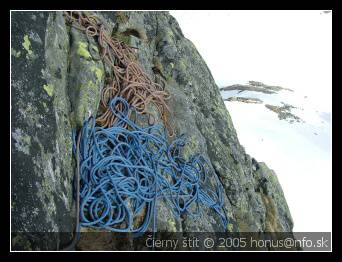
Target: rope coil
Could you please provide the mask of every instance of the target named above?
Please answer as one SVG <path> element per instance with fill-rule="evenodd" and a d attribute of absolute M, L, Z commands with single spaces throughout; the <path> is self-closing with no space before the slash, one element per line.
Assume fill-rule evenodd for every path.
<path fill-rule="evenodd" d="M 199 155 L 194 155 L 187 160 L 183 158 L 181 152 L 186 143 L 184 135 L 176 139 L 169 145 L 162 125 L 154 125 L 146 127 L 139 127 L 128 118 L 129 111 L 133 109 L 124 98 L 114 97 L 110 103 L 110 108 L 118 120 L 112 127 L 106 128 L 96 126 L 93 118 L 85 122 L 81 130 L 80 159 L 80 182 L 81 186 L 80 193 L 81 202 L 80 207 L 80 218 L 82 226 L 105 229 L 116 232 L 145 232 L 153 219 L 153 230 L 156 231 L 155 219 L 157 214 L 156 203 L 160 198 L 164 199 L 175 216 L 179 217 L 181 214 L 200 215 L 200 204 L 214 209 L 219 215 L 225 228 L 227 220 L 223 207 L 223 190 L 222 186 L 204 158 Z M 207 182 L 209 178 L 215 185 L 215 189 L 210 189 Z"/>

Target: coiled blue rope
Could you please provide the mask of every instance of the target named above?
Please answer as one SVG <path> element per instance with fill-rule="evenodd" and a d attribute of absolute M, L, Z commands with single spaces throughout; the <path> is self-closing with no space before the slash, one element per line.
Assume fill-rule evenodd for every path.
<path fill-rule="evenodd" d="M 188 214 L 196 216 L 200 216 L 200 204 L 208 206 L 218 213 L 225 229 L 228 222 L 223 207 L 223 188 L 215 173 L 211 169 L 206 160 L 200 155 L 194 155 L 187 160 L 182 157 L 182 148 L 186 145 L 185 137 L 181 136 L 169 144 L 166 137 L 166 133 L 162 125 L 154 125 L 141 128 L 129 119 L 129 113 L 134 111 L 122 97 L 114 97 L 110 103 L 110 107 L 117 120 L 111 128 L 103 128 L 95 125 L 95 119 L 91 118 L 85 122 L 80 132 L 81 138 L 79 151 L 80 167 L 80 226 L 104 229 L 116 232 L 126 232 L 141 233 L 146 231 L 153 219 L 153 231 L 156 232 L 156 202 L 161 198 L 166 200 L 174 215 Z M 208 184 L 209 177 L 214 185 L 213 190 Z M 76 134 L 73 134 L 75 152 Z M 119 104 L 123 110 L 117 110 Z"/>

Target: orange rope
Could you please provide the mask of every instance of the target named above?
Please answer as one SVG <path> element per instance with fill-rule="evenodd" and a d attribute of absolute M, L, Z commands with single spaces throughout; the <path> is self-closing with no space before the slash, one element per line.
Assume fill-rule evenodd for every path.
<path fill-rule="evenodd" d="M 170 136 L 174 136 L 174 132 L 169 123 L 168 116 L 170 111 L 165 101 L 170 97 L 169 93 L 165 91 L 163 86 L 151 80 L 138 63 L 135 53 L 137 51 L 123 42 L 109 36 L 108 35 L 103 24 L 94 16 L 87 16 L 80 12 L 65 12 L 66 19 L 76 28 L 84 32 L 89 37 L 93 37 L 97 36 L 100 47 L 101 56 L 103 60 L 113 71 L 114 79 L 106 79 L 106 83 L 101 93 L 100 106 L 96 123 L 104 127 L 110 127 L 115 123 L 116 119 L 109 107 L 109 101 L 115 96 L 119 96 L 123 98 L 141 114 L 145 114 L 149 115 L 149 123 L 153 115 L 147 109 L 150 103 L 155 105 L 167 129 Z"/>

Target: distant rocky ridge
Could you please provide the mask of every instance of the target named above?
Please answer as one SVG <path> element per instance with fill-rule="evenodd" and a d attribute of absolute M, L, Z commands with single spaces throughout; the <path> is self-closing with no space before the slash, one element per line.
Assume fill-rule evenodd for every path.
<path fill-rule="evenodd" d="M 293 92 L 293 90 L 291 89 L 278 86 L 273 86 L 267 85 L 261 82 L 255 81 L 249 81 L 248 84 L 243 85 L 241 84 L 237 84 L 225 87 L 220 88 L 220 91 L 225 91 L 240 90 L 239 94 L 240 93 L 244 91 L 252 91 L 259 92 L 267 94 L 273 94 L 283 90 L 289 91 Z"/>
<path fill-rule="evenodd" d="M 224 99 L 224 101 L 235 102 L 241 102 L 251 104 L 261 104 L 265 103 L 259 98 L 251 97 L 245 97 L 246 93 L 251 92 L 257 92 L 262 93 L 266 95 L 270 95 L 277 94 L 281 91 L 286 91 L 295 92 L 291 89 L 278 86 L 273 86 L 267 85 L 261 82 L 255 81 L 249 81 L 248 84 L 243 85 L 239 84 L 232 85 L 225 87 L 220 88 L 220 91 L 238 91 L 238 93 L 229 97 Z M 281 102 L 281 106 L 277 105 L 265 104 L 265 107 L 273 112 L 278 114 L 278 118 L 281 120 L 285 120 L 292 124 L 292 123 L 296 122 L 300 123 L 304 122 L 302 119 L 291 112 L 292 109 L 297 109 L 296 107 L 286 103 Z M 244 91 L 244 96 L 238 96 Z"/>
<path fill-rule="evenodd" d="M 286 120 L 291 123 L 297 122 L 299 123 L 303 123 L 304 121 L 300 118 L 292 113 L 291 114 L 291 109 L 295 109 L 296 107 L 293 106 L 285 103 L 281 103 L 284 105 L 280 106 L 276 106 L 268 104 L 265 104 L 265 107 L 274 112 L 278 114 L 278 118 L 281 120 L 285 119 Z"/>
<path fill-rule="evenodd" d="M 224 100 L 227 101 L 235 101 L 247 103 L 260 104 L 264 103 L 263 102 L 263 101 L 257 98 L 241 97 L 236 97 L 232 96 L 234 97 L 230 97 Z"/>

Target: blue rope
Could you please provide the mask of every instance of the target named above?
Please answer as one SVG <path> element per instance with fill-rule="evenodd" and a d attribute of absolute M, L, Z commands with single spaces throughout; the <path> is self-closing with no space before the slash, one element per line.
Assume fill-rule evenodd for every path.
<path fill-rule="evenodd" d="M 200 155 L 194 155 L 187 160 L 182 157 L 182 149 L 186 144 L 185 137 L 181 136 L 169 144 L 166 137 L 166 133 L 162 125 L 154 125 L 146 127 L 140 127 L 129 119 L 129 114 L 134 111 L 122 97 L 114 97 L 110 103 L 110 107 L 117 120 L 113 127 L 103 128 L 95 125 L 95 119 L 91 117 L 84 124 L 80 132 L 81 137 L 80 148 L 80 218 L 81 226 L 104 229 L 116 232 L 127 232 L 140 233 L 145 232 L 153 219 L 153 231 L 156 232 L 156 204 L 158 199 L 163 198 L 167 203 L 175 216 L 179 217 L 181 214 L 200 215 L 200 204 L 210 207 L 218 213 L 225 228 L 228 222 L 223 207 L 223 190 L 222 185 L 206 160 Z M 206 181 L 210 178 L 215 187 L 211 189 Z M 76 133 L 73 133 L 74 145 L 76 141 Z M 117 110 L 118 105 L 122 106 L 122 111 Z M 72 149 L 76 152 L 75 145 Z"/>

